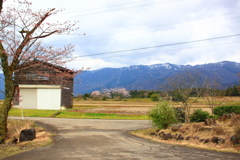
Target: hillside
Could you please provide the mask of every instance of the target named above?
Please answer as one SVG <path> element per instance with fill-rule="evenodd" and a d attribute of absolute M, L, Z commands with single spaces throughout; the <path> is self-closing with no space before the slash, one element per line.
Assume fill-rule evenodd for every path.
<path fill-rule="evenodd" d="M 178 65 L 167 63 L 163 64 L 147 65 L 136 65 L 127 67 L 119 68 L 105 68 L 97 70 L 91 71 L 86 71 L 78 75 L 75 79 L 81 79 L 81 84 L 75 82 L 74 91 L 75 95 L 79 94 L 90 93 L 95 90 L 110 89 L 108 88 L 123 87 L 129 90 L 158 90 L 168 77 L 176 73 L 187 71 L 195 72 L 196 71 L 200 72 L 204 76 L 208 76 L 213 77 L 217 76 L 221 81 L 224 86 L 232 86 L 233 84 L 237 84 L 240 78 L 235 74 L 240 72 L 240 63 L 225 61 L 222 62 L 191 66 L 192 65 Z"/>

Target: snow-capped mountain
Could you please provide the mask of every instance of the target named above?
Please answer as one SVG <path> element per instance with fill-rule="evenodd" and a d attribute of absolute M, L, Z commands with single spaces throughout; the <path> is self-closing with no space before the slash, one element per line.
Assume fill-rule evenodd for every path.
<path fill-rule="evenodd" d="M 240 79 L 236 74 L 240 72 L 240 63 L 225 61 L 222 62 L 191 66 L 192 65 L 178 65 L 167 63 L 162 64 L 146 65 L 136 65 L 127 67 L 119 68 L 105 68 L 97 70 L 91 71 L 86 71 L 78 75 L 75 80 L 78 81 L 77 79 L 81 79 L 81 83 L 75 83 L 74 90 L 75 95 L 79 94 L 90 93 L 95 90 L 99 90 L 119 87 L 123 87 L 129 90 L 158 90 L 168 77 L 176 73 L 183 72 L 189 70 L 193 72 L 197 70 L 197 71 L 201 73 L 205 76 L 217 76 L 225 86 L 230 86 L 234 84 L 237 84 Z"/>

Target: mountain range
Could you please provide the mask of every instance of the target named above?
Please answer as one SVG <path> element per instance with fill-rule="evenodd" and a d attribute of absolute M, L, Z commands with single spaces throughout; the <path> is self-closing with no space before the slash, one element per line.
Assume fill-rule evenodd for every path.
<path fill-rule="evenodd" d="M 96 90 L 101 91 L 105 89 L 124 87 L 128 90 L 159 90 L 159 86 L 164 83 L 167 78 L 174 74 L 179 73 L 186 71 L 194 72 L 197 71 L 201 73 L 201 75 L 206 76 L 212 77 L 216 76 L 220 79 L 222 84 L 227 87 L 232 86 L 236 84 L 240 81 L 240 77 L 237 76 L 237 73 L 240 73 L 240 63 L 226 61 L 221 62 L 190 66 L 192 65 L 178 65 L 167 63 L 162 64 L 146 65 L 135 65 L 127 67 L 119 68 L 105 68 L 97 70 L 89 71 L 85 71 L 75 77 L 75 82 L 78 81 L 78 82 L 74 84 L 74 95 L 89 93 Z M 78 79 L 81 79 L 80 84 Z"/>
<path fill-rule="evenodd" d="M 239 78 L 236 73 L 240 73 L 240 63 L 233 62 L 227 61 L 222 61 L 222 62 L 191 66 L 192 65 L 178 65 L 167 63 L 162 64 L 146 65 L 135 65 L 127 67 L 119 68 L 105 68 L 97 70 L 89 71 L 85 71 L 75 77 L 74 90 L 74 95 L 89 93 L 96 90 L 101 91 L 104 89 L 117 88 L 123 87 L 129 90 L 159 90 L 161 85 L 165 82 L 167 78 L 174 74 L 179 73 L 186 71 L 194 72 L 197 71 L 201 73 L 201 75 L 213 77 L 216 76 L 220 79 L 222 84 L 226 87 L 237 85 L 240 80 L 240 76 Z M 4 87 L 3 80 L 0 84 L 0 90 L 3 91 Z M 4 94 L 0 91 L 0 99 L 4 99 Z M 0 74 L 0 78 L 3 79 L 3 74 Z"/>

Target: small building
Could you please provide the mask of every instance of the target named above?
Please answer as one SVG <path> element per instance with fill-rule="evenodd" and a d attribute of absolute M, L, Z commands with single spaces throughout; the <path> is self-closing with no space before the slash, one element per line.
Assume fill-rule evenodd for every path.
<path fill-rule="evenodd" d="M 14 72 L 14 77 L 16 85 L 16 88 L 14 102 L 14 106 L 18 106 L 24 109 L 39 109 L 60 110 L 62 106 L 63 108 L 72 108 L 73 92 L 73 86 L 74 72 L 66 68 L 37 60 L 27 63 L 23 64 L 19 69 Z"/>

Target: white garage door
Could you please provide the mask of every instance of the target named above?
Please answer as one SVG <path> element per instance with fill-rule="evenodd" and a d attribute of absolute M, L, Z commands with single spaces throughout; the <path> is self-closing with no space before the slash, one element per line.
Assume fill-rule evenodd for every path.
<path fill-rule="evenodd" d="M 37 89 L 37 109 L 45 109 L 56 110 L 60 110 L 60 106 L 61 89 Z"/>
<path fill-rule="evenodd" d="M 56 110 L 60 110 L 61 100 L 61 90 L 60 86 L 48 85 L 19 85 L 20 91 L 20 107 L 22 107 L 24 109 L 37 109 Z"/>
<path fill-rule="evenodd" d="M 37 109 L 37 89 L 20 89 L 20 105 L 19 103 L 20 107 L 22 107 L 24 109 Z"/>

